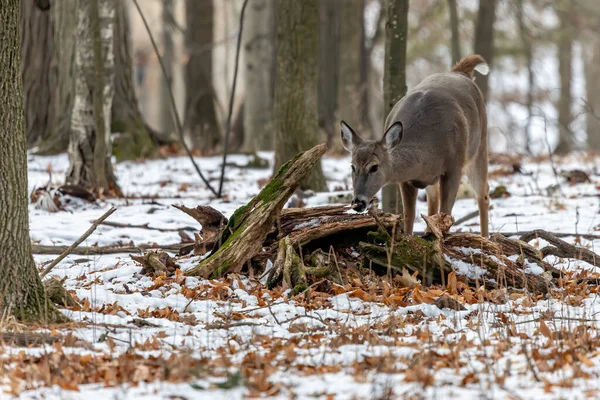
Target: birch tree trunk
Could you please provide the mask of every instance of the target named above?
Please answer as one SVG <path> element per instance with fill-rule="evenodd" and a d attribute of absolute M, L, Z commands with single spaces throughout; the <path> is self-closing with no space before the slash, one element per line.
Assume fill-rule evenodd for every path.
<path fill-rule="evenodd" d="M 497 0 L 479 0 L 479 6 L 474 39 L 474 53 L 482 56 L 491 68 L 493 64 L 494 46 L 494 26 Z M 489 75 L 478 75 L 476 81 L 486 101 L 488 98 L 489 85 L 488 84 L 489 79 Z"/>
<path fill-rule="evenodd" d="M 363 32 L 364 6 L 364 0 L 344 0 L 339 3 L 340 12 L 339 70 L 338 97 L 337 101 L 339 113 L 338 118 L 348 123 L 357 131 L 365 135 L 364 130 L 362 107 L 363 92 L 361 71 L 361 56 L 364 50 L 364 36 Z M 344 152 L 341 140 L 334 140 L 331 149 L 338 153 Z"/>
<path fill-rule="evenodd" d="M 573 150 L 574 140 L 570 127 L 572 120 L 572 111 L 571 113 L 572 99 L 571 87 L 572 71 L 573 42 L 574 34 L 572 23 L 569 12 L 573 4 L 571 0 L 566 0 L 559 3 L 559 8 L 557 12 L 559 20 L 559 28 L 557 42 L 558 72 L 560 79 L 560 96 L 558 104 L 558 122 L 559 140 L 557 146 L 554 151 L 555 154 L 567 154 Z"/>
<path fill-rule="evenodd" d="M 214 153 L 221 137 L 216 114 L 215 97 L 212 80 L 213 12 L 214 14 L 213 0 L 186 0 L 186 26 L 185 41 L 189 57 L 188 61 L 185 67 L 185 112 L 184 127 L 192 148 L 206 155 Z"/>
<path fill-rule="evenodd" d="M 244 30 L 245 71 L 246 98 L 244 112 L 244 142 L 242 150 L 248 152 L 255 152 L 259 150 L 273 150 L 273 91 L 275 63 L 275 39 L 275 2 L 271 0 L 253 0 L 248 5 Z"/>
<path fill-rule="evenodd" d="M 275 157 L 274 174 L 278 171 L 283 164 L 293 158 L 297 153 L 311 149 L 319 142 L 318 132 L 317 93 L 318 23 L 317 0 L 290 1 L 286 0 L 279 0 L 277 4 L 278 19 L 277 28 L 276 63 L 277 63 L 274 106 L 275 130 Z M 318 162 L 309 175 L 301 184 L 301 188 L 322 191 L 327 189 L 320 162 Z"/>
<path fill-rule="evenodd" d="M 110 131 L 119 134 L 115 137 L 114 148 L 114 153 L 118 161 L 125 160 L 132 160 L 153 155 L 156 150 L 156 144 L 152 137 L 162 136 L 149 127 L 141 114 L 133 83 L 133 73 L 131 51 L 131 43 L 128 11 L 124 0 L 114 0 L 116 4 L 116 13 L 114 29 L 114 55 L 115 59 L 114 94 L 111 113 L 112 113 L 111 127 Z"/>
<path fill-rule="evenodd" d="M 67 183 L 78 185 L 98 193 L 119 193 L 111 163 L 110 126 L 113 95 L 114 61 L 114 44 L 115 0 L 92 0 L 78 2 L 77 42 L 75 56 L 75 97 L 71 120 L 71 136 L 69 146 L 69 154 L 70 166 L 67 175 Z"/>
<path fill-rule="evenodd" d="M 53 126 L 55 118 L 55 92 L 58 70 L 54 57 L 54 28 L 53 19 L 50 12 L 35 6 L 33 1 L 20 1 L 20 34 L 21 56 L 22 61 L 21 66 L 26 122 L 27 143 L 29 147 L 35 146 L 42 140 L 48 137 Z"/>
<path fill-rule="evenodd" d="M 31 244 L 29 235 L 28 212 L 27 163 L 25 126 L 20 68 L 19 24 L 19 0 L 0 0 L 0 63 L 0 144 L 0 220 L 0 313 L 3 317 L 13 314 L 17 319 L 32 322 L 52 322 L 62 320 L 62 316 L 48 300 L 31 254 Z"/>
<path fill-rule="evenodd" d="M 384 105 L 385 119 L 394 106 L 407 92 L 406 75 L 407 41 L 409 0 L 388 0 L 386 39 L 385 45 L 384 76 Z M 403 211 L 399 189 L 399 185 L 395 184 L 391 184 L 384 187 L 382 191 L 382 207 L 385 212 L 396 213 L 401 214 Z"/>
<path fill-rule="evenodd" d="M 339 64 L 340 52 L 339 48 L 340 42 L 340 13 L 339 0 L 319 1 L 319 44 L 318 67 L 318 115 L 319 125 L 326 133 L 328 148 L 332 148 L 337 142 L 340 142 L 339 131 L 339 121 L 337 121 L 338 99 L 338 92 Z"/>

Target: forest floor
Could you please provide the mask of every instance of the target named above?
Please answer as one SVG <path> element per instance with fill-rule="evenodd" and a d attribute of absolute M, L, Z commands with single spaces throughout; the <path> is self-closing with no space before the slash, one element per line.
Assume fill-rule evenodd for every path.
<path fill-rule="evenodd" d="M 142 267 L 125 254 L 89 256 L 69 255 L 49 275 L 62 279 L 81 306 L 61 309 L 74 323 L 48 330 L 55 343 L 26 347 L 0 345 L 0 399 L 18 394 L 25 399 L 235 399 L 248 397 L 346 399 L 442 398 L 529 399 L 600 398 L 600 303 L 596 287 L 572 282 L 552 290 L 548 296 L 535 296 L 509 288 L 491 290 L 462 288 L 449 294 L 464 306 L 465 311 L 442 310 L 432 303 L 447 291 L 442 287 L 421 287 L 413 290 L 364 278 L 322 291 L 312 290 L 290 299 L 289 291 L 267 290 L 258 277 L 231 274 L 220 280 L 201 280 L 178 273 L 173 278 L 152 278 L 140 274 Z M 257 193 L 271 175 L 271 169 L 244 168 L 247 156 L 230 156 L 225 185 L 226 200 L 216 200 L 199 180 L 185 157 L 116 165 L 116 175 L 127 198 L 87 203 L 74 198 L 62 211 L 51 213 L 30 205 L 31 240 L 40 245 L 69 245 L 88 229 L 91 223 L 112 206 L 118 208 L 108 221 L 163 229 L 100 226 L 81 246 L 178 244 L 186 235 L 192 237 L 199 227 L 195 220 L 170 205 L 211 205 L 227 216 Z M 564 159 L 521 159 L 521 173 L 514 173 L 510 162 L 491 164 L 490 189 L 505 185 L 509 195 L 491 201 L 490 232 L 522 232 L 535 229 L 576 234 L 600 234 L 600 160 L 581 154 Z M 349 158 L 324 158 L 322 164 L 331 192 L 306 198 L 307 207 L 335 202 L 351 188 Z M 29 156 L 29 189 L 47 185 L 50 173 L 53 184 L 61 184 L 69 163 L 66 154 L 53 157 Z M 551 257 L 546 259 L 572 277 L 596 275 L 600 270 L 584 262 Z M 220 158 L 198 158 L 199 165 L 216 185 L 220 167 Z M 569 184 L 561 172 L 575 169 L 586 171 L 592 182 Z M 453 216 L 459 218 L 477 209 L 474 199 L 457 200 Z M 600 241 L 573 235 L 564 240 L 598 251 Z M 182 271 L 195 265 L 200 256 L 184 256 L 176 259 Z M 29 330 L 15 321 L 4 320 L 0 330 Z M 477 217 L 451 231 L 479 230 Z M 40 271 L 56 255 L 35 255 Z M 426 211 L 426 202 L 419 201 L 417 215 Z M 424 222 L 418 220 L 414 230 L 424 230 Z M 543 247 L 542 240 L 531 243 Z"/>

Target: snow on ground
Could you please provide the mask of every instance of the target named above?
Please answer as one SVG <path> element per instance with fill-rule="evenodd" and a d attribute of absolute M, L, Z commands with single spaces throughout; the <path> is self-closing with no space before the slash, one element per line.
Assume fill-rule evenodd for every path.
<path fill-rule="evenodd" d="M 288 292 L 268 291 L 256 279 L 235 275 L 213 282 L 179 275 L 171 279 L 152 279 L 140 274 L 141 267 L 126 254 L 94 256 L 70 255 L 52 271 L 83 304 L 80 309 L 62 309 L 77 325 L 56 329 L 65 336 L 72 332 L 70 343 L 25 349 L 0 346 L 0 390 L 0 398 L 19 391 L 23 399 L 238 399 L 250 397 L 313 399 L 473 398 L 576 399 L 595 397 L 600 389 L 600 361 L 598 321 L 600 306 L 595 287 L 555 289 L 548 297 L 535 297 L 519 291 L 500 289 L 486 293 L 469 289 L 453 296 L 466 308 L 462 311 L 441 310 L 430 302 L 445 292 L 443 288 L 421 288 L 418 296 L 407 289 L 367 281 L 348 283 L 353 289 L 326 295 L 320 291 L 289 299 Z M 183 228 L 190 237 L 198 227 L 195 221 L 170 205 L 211 205 L 228 216 L 260 191 L 259 184 L 270 176 L 270 170 L 228 167 L 225 191 L 227 200 L 216 200 L 197 178 L 187 157 L 116 165 L 116 174 L 127 198 L 105 201 L 96 206 L 71 206 L 68 211 L 50 213 L 30 206 L 31 241 L 46 245 L 69 245 L 89 228 L 90 223 L 112 206 L 119 208 L 109 221 L 163 228 Z M 540 229 L 568 233 L 594 233 L 600 222 L 598 191 L 600 176 L 596 175 L 600 160 L 577 154 L 569 159 L 522 162 L 523 175 L 492 173 L 502 167 L 492 166 L 491 189 L 504 184 L 512 196 L 494 200 L 489 222 L 491 232 L 513 232 Z M 81 245 L 148 244 L 172 244 L 181 242 L 178 232 L 101 226 Z M 60 184 L 69 164 L 66 155 L 51 157 L 29 156 L 29 190 L 46 184 L 51 170 L 53 183 Z M 325 157 L 322 164 L 330 189 L 343 194 L 351 187 L 349 159 Z M 29 369 L 45 356 L 47 365 L 59 366 L 75 357 L 81 369 L 61 372 L 63 378 L 41 378 Z M 593 182 L 570 186 L 552 167 L 559 172 L 577 168 L 589 172 Z M 197 159 L 212 183 L 217 184 L 220 167 L 220 157 Z M 460 199 L 453 211 L 456 219 L 477 209 L 474 199 Z M 597 269 L 580 261 L 555 259 L 557 267 L 572 271 Z M 326 203 L 331 194 L 319 194 L 308 199 L 308 206 Z M 189 256 L 177 260 L 184 270 L 193 266 L 200 258 Z M 600 240 L 579 239 L 581 245 L 600 250 Z M 40 268 L 56 256 L 36 255 Z M 476 218 L 456 229 L 479 229 Z M 247 156 L 230 156 L 230 163 L 244 165 Z M 81 376 L 93 373 L 103 377 L 87 381 Z M 419 202 L 417 215 L 426 212 L 426 202 Z M 419 219 L 414 230 L 424 230 L 424 224 Z M 99 382 L 71 386 L 68 382 Z M 557 184 L 551 196 L 546 189 Z M 236 382 L 241 373 L 244 383 Z"/>

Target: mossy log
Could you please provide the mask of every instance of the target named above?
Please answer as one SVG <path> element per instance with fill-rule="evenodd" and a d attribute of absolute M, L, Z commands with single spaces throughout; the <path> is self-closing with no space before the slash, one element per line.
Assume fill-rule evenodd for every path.
<path fill-rule="evenodd" d="M 227 226 L 222 230 L 210 256 L 202 261 L 195 267 L 185 272 L 189 276 L 197 276 L 214 278 L 241 267 L 260 251 L 267 236 L 276 222 L 283 207 L 289 198 L 298 187 L 301 180 L 307 176 L 326 150 L 326 146 L 321 144 L 305 152 L 299 154 L 290 161 L 283 165 L 275 177 L 263 188 L 259 194 L 246 205 L 236 210 L 228 222 Z"/>

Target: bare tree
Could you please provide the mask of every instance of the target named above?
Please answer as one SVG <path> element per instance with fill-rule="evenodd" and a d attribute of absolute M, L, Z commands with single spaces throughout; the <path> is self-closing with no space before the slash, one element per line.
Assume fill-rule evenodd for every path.
<path fill-rule="evenodd" d="M 457 5 L 457 0 L 448 0 L 448 5 L 450 18 L 451 38 L 451 45 L 452 63 L 454 64 L 460 61 L 461 57 L 461 48 L 459 28 L 459 21 Z"/>
<path fill-rule="evenodd" d="M 0 261 L 0 316 L 14 315 L 17 319 L 33 322 L 52 322 L 65 319 L 48 300 L 31 253 L 31 242 L 29 237 L 26 139 L 20 65 L 19 24 L 19 0 L 0 0 L 0 57 L 0 143 L 0 203 Z"/>
<path fill-rule="evenodd" d="M 338 125 L 336 120 L 338 104 L 337 105 L 338 89 L 339 65 L 340 25 L 340 13 L 339 0 L 333 0 L 329 1 L 319 1 L 319 44 L 318 67 L 318 103 L 319 125 L 325 132 L 327 139 L 327 144 L 330 149 L 339 141 Z"/>
<path fill-rule="evenodd" d="M 74 93 L 75 83 L 74 75 L 75 71 L 75 51 L 77 20 L 78 0 L 62 0 L 53 2 L 50 11 L 53 24 L 54 60 L 50 65 L 56 69 L 56 76 L 54 101 L 51 105 L 54 117 L 52 125 L 49 129 L 48 134 L 39 145 L 39 153 L 46 154 L 58 153 L 67 149 L 70 137 L 71 115 L 75 97 Z"/>
<path fill-rule="evenodd" d="M 134 88 L 131 49 L 131 42 L 128 11 L 124 0 L 116 0 L 116 15 L 114 37 L 114 55 L 115 59 L 114 94 L 111 113 L 112 118 L 110 131 L 118 133 L 114 142 L 114 154 L 118 160 L 131 160 L 152 155 L 156 150 L 156 142 L 162 136 L 147 125 L 140 111 L 137 96 Z"/>
<path fill-rule="evenodd" d="M 166 79 L 160 79 L 159 113 L 160 129 L 167 134 L 171 134 L 175 129 L 175 125 L 171 111 L 171 106 L 168 91 L 173 84 L 175 48 L 172 34 L 175 26 L 173 0 L 162 0 L 162 19 L 162 59 L 165 66 L 166 74 Z"/>
<path fill-rule="evenodd" d="M 78 2 L 77 42 L 75 56 L 75 98 L 71 118 L 71 136 L 69 146 L 70 167 L 67 173 L 67 182 L 101 193 L 120 192 L 111 165 L 110 127 L 113 93 L 114 61 L 113 40 L 115 17 L 115 0 L 91 0 Z"/>
<path fill-rule="evenodd" d="M 317 102 L 318 17 L 317 0 L 307 0 L 299 1 L 279 0 L 277 4 L 278 17 L 277 28 L 275 101 L 274 111 L 275 125 L 275 173 L 286 162 L 302 151 L 308 150 L 318 143 Z M 324 191 L 327 189 L 320 162 L 301 185 L 302 189 L 311 189 L 317 191 Z"/>
<path fill-rule="evenodd" d="M 533 50 L 531 34 L 525 22 L 523 6 L 523 1 L 516 1 L 517 20 L 519 25 L 519 32 L 523 48 L 528 78 L 528 86 L 526 96 L 527 96 L 526 105 L 528 113 L 525 129 L 525 150 L 531 154 L 531 133 L 530 133 L 533 114 L 534 93 L 535 87 L 535 76 L 533 70 Z"/>
<path fill-rule="evenodd" d="M 363 85 L 363 77 L 361 73 L 361 58 L 364 54 L 364 0 L 344 0 L 339 3 L 340 14 L 339 67 L 338 100 L 339 119 L 344 120 L 359 131 L 364 131 L 362 107 L 363 107 L 363 91 L 367 89 Z M 332 149 L 340 153 L 344 152 L 340 139 L 332 142 Z"/>
<path fill-rule="evenodd" d="M 213 0 L 186 0 L 186 23 L 185 40 L 189 58 L 185 68 L 185 83 L 186 89 L 184 126 L 193 149 L 198 150 L 203 154 L 209 154 L 213 153 L 220 140 L 220 132 L 216 114 L 214 89 L 212 83 L 213 8 Z"/>
<path fill-rule="evenodd" d="M 27 142 L 30 147 L 40 143 L 43 139 L 48 137 L 53 126 L 55 118 L 55 91 L 58 69 L 54 61 L 54 25 L 51 13 L 34 5 L 34 1 L 20 1 L 20 26 L 21 64 L 26 121 Z"/>
<path fill-rule="evenodd" d="M 407 45 L 408 19 L 409 0 L 387 0 L 387 18 L 386 41 L 384 73 L 384 119 L 394 106 L 407 92 L 406 75 Z M 401 199 L 399 193 L 399 185 L 395 184 L 391 184 L 384 187 L 382 191 L 382 207 L 384 211 L 389 212 L 402 213 L 402 208 Z"/>
<path fill-rule="evenodd" d="M 271 0 L 252 0 L 248 5 L 244 34 L 245 70 L 246 100 L 244 108 L 244 139 L 243 150 L 247 152 L 255 152 L 259 150 L 273 150 L 273 108 L 275 57 L 275 2 Z"/>
<path fill-rule="evenodd" d="M 573 99 L 571 91 L 572 69 L 572 65 L 574 29 L 571 19 L 570 11 L 573 6 L 572 0 L 563 0 L 556 11 L 559 19 L 559 27 L 557 41 L 558 72 L 560 79 L 560 96 L 558 106 L 558 121 L 559 139 L 558 144 L 554 151 L 557 154 L 567 154 L 573 150 L 574 140 L 570 127 L 572 120 L 571 108 Z"/>
<path fill-rule="evenodd" d="M 600 153 L 600 39 L 594 31 L 594 37 L 590 39 L 587 54 L 584 58 L 584 65 L 586 81 L 586 99 L 588 108 L 586 116 L 586 122 L 587 142 L 588 150 L 596 153 Z"/>
<path fill-rule="evenodd" d="M 479 6 L 475 30 L 474 45 L 474 52 L 482 56 L 491 68 L 493 64 L 494 46 L 494 26 L 496 11 L 497 0 L 479 0 Z M 477 77 L 477 83 L 482 92 L 487 102 L 488 96 L 488 86 L 489 74 L 487 75 L 482 75 Z"/>

